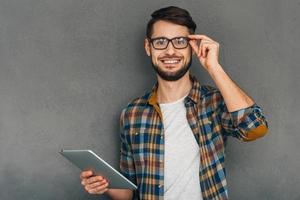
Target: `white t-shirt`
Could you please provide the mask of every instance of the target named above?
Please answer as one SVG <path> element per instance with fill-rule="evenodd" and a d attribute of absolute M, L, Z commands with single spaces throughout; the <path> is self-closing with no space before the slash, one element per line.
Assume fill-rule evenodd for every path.
<path fill-rule="evenodd" d="M 164 175 L 164 199 L 167 200 L 183 199 L 194 200 L 202 200 L 202 197 L 199 179 L 199 174 L 200 156 L 198 144 L 188 123 L 186 116 L 186 110 L 184 102 L 186 96 L 176 101 L 169 103 L 159 104 L 162 112 L 165 138 L 165 152 Z"/>

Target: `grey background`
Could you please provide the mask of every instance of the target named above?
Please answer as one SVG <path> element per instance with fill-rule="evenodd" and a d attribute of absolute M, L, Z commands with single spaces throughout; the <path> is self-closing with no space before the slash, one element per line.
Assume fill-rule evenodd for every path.
<path fill-rule="evenodd" d="M 299 187 L 300 183 L 299 116 L 299 37 L 299 0 L 282 1 L 196 0 L 177 1 L 105 0 L 0 0 L 0 199 L 50 199 L 107 199 L 86 194 L 79 183 L 79 170 L 58 154 L 61 148 L 92 149 L 114 166 L 118 168 L 119 152 L 119 115 L 122 108 L 132 99 L 143 94 L 150 89 L 155 82 L 155 75 L 143 48 L 143 42 L 145 27 L 152 11 L 167 5 L 177 5 L 188 9 L 198 25 L 197 33 L 206 34 L 220 43 L 220 63 L 233 80 L 261 105 L 270 125 L 269 133 L 262 139 L 249 143 L 243 143 L 231 138 L 227 147 L 227 172 L 230 198 L 234 200 L 254 199 L 291 200 L 300 199 Z M 214 84 L 206 71 L 195 60 L 192 69 L 202 84 Z"/>

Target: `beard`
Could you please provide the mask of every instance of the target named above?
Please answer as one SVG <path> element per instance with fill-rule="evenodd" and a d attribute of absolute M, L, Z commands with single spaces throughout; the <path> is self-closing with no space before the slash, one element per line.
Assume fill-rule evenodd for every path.
<path fill-rule="evenodd" d="M 190 68 L 192 63 L 192 55 L 191 55 L 189 60 L 188 63 L 183 66 L 178 70 L 174 72 L 166 72 L 162 70 L 159 66 L 154 64 L 152 60 L 151 58 L 151 60 L 152 66 L 156 72 L 163 80 L 168 81 L 176 81 L 183 77 L 187 72 Z"/>

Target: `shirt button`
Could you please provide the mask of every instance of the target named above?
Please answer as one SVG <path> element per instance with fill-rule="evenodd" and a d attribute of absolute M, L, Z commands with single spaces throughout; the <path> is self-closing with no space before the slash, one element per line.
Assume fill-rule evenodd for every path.
<path fill-rule="evenodd" d="M 136 132 L 135 135 L 138 135 L 138 132 Z"/>
<path fill-rule="evenodd" d="M 165 137 L 161 136 L 159 137 L 162 139 Z"/>
<path fill-rule="evenodd" d="M 163 186 L 161 184 L 157 186 L 160 188 Z"/>

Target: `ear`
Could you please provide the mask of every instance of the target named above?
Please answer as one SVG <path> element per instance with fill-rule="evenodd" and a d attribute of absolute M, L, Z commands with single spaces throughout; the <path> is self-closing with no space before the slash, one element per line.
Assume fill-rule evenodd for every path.
<path fill-rule="evenodd" d="M 151 56 L 151 49 L 150 44 L 147 38 L 145 38 L 144 43 L 144 47 L 146 52 L 148 56 Z"/>

